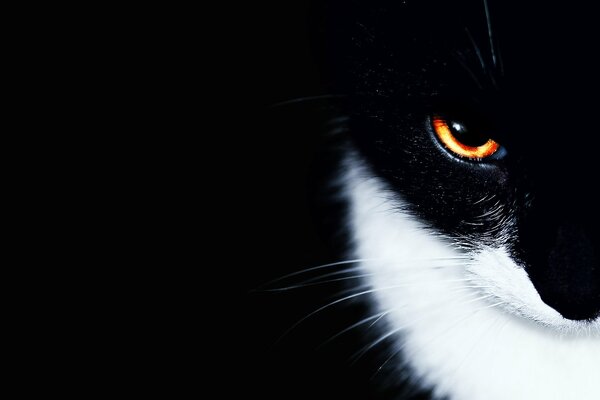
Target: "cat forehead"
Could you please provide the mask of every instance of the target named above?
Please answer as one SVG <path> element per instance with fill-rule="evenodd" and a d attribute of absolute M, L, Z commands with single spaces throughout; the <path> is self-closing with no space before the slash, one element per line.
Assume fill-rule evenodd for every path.
<path fill-rule="evenodd" d="M 587 167 L 578 165 L 594 158 L 595 146 L 581 146 L 594 132 L 590 116 L 595 114 L 596 105 L 592 96 L 600 82 L 594 52 L 596 37 L 591 6 L 575 2 L 568 7 L 534 1 L 523 4 L 515 1 L 475 0 L 441 1 L 437 0 L 377 1 L 348 1 L 329 16 L 328 65 L 333 74 L 332 84 L 337 92 L 360 96 L 358 113 L 376 116 L 390 125 L 402 126 L 400 119 L 406 114 L 422 115 L 449 111 L 461 115 L 473 116 L 490 122 L 490 134 L 509 148 L 522 150 L 524 155 L 547 154 L 549 158 L 539 157 L 542 163 L 559 156 L 577 171 Z M 569 138 L 568 143 L 547 138 Z M 564 151 L 576 145 L 577 151 Z"/>
<path fill-rule="evenodd" d="M 597 63 L 594 50 L 597 34 L 594 29 L 593 11 L 589 5 L 553 5 L 537 1 L 529 2 L 482 0 L 441 1 L 437 0 L 401 1 L 379 1 L 372 2 L 347 2 L 331 16 L 330 52 L 340 76 L 348 78 L 336 80 L 348 91 L 392 97 L 398 101 L 406 100 L 427 102 L 445 98 L 458 99 L 470 106 L 521 117 L 525 114 L 545 112 L 570 118 L 593 110 L 594 106 L 588 98 L 598 84 Z"/>

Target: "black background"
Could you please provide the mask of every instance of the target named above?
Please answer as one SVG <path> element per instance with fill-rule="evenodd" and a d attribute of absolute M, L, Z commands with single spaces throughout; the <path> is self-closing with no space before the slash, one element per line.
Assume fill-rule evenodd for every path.
<path fill-rule="evenodd" d="M 318 346 L 335 333 L 357 320 L 352 310 L 329 310 L 303 323 L 279 341 L 283 333 L 300 319 L 326 302 L 332 288 L 326 287 L 278 293 L 265 293 L 255 290 L 265 283 L 292 272 L 337 260 L 328 251 L 325 239 L 318 228 L 311 205 L 311 194 L 318 171 L 315 165 L 322 149 L 324 137 L 323 123 L 327 116 L 328 99 L 300 100 L 304 98 L 329 94 L 320 72 L 321 46 L 319 39 L 320 20 L 316 9 L 307 1 L 296 0 L 281 2 L 268 2 L 263 13 L 255 24 L 260 34 L 251 52 L 255 57 L 258 48 L 260 56 L 252 61 L 256 68 L 250 92 L 253 110 L 250 146 L 243 156 L 248 168 L 240 173 L 241 190 L 239 196 L 245 202 L 242 211 L 246 218 L 240 239 L 243 257 L 236 257 L 244 280 L 241 309 L 244 325 L 236 328 L 245 358 L 240 374 L 244 375 L 248 397 L 297 399 L 304 398 L 354 398 L 366 395 L 353 382 L 352 376 L 359 373 L 360 368 L 352 368 L 347 361 L 350 355 L 344 347 L 344 340 L 322 350 Z M 225 368 L 238 370 L 234 362 L 230 362 Z M 336 320 L 338 326 L 331 328 L 331 319 Z"/>
<path fill-rule="evenodd" d="M 247 77 L 249 87 L 246 91 L 246 110 L 249 123 L 236 124 L 238 131 L 233 134 L 233 140 L 241 139 L 238 149 L 240 160 L 237 164 L 234 191 L 248 203 L 238 205 L 244 220 L 244 251 L 252 254 L 247 261 L 255 267 L 245 271 L 245 284 L 249 290 L 290 270 L 306 267 L 324 256 L 310 205 L 310 194 L 314 162 L 321 145 L 323 134 L 320 123 L 323 119 L 319 110 L 324 101 L 304 99 L 329 93 L 322 84 L 317 60 L 319 56 L 315 44 L 314 31 L 318 28 L 313 19 L 311 2 L 304 0 L 293 0 L 284 2 L 267 1 L 257 19 L 252 19 L 253 40 L 243 57 L 252 67 L 253 73 Z"/>
<path fill-rule="evenodd" d="M 297 322 L 324 305 L 340 297 L 339 293 L 349 287 L 335 283 L 273 293 L 261 291 L 265 283 L 294 272 L 341 259 L 338 245 L 345 241 L 336 241 L 322 225 L 322 209 L 314 206 L 315 191 L 324 172 L 321 166 L 331 160 L 326 124 L 329 118 L 336 116 L 339 104 L 336 98 L 305 99 L 326 95 L 340 95 L 329 89 L 332 76 L 322 73 L 326 46 L 323 31 L 323 2 L 295 1 L 267 2 L 260 16 L 245 21 L 250 38 L 247 47 L 240 51 L 237 70 L 253 72 L 245 77 L 242 106 L 244 118 L 231 118 L 236 130 L 224 135 L 236 149 L 237 162 L 227 188 L 231 214 L 238 216 L 222 227 L 222 240 L 232 245 L 221 252 L 223 284 L 230 282 L 229 271 L 242 279 L 242 296 L 235 306 L 224 311 L 226 322 L 225 356 L 219 359 L 222 381 L 220 389 L 222 393 L 237 393 L 240 380 L 244 383 L 243 392 L 249 397 L 268 399 L 295 399 L 318 398 L 338 399 L 395 398 L 402 393 L 402 376 L 395 375 L 394 386 L 382 391 L 384 386 L 372 378 L 387 358 L 386 352 L 372 352 L 354 364 L 350 358 L 371 339 L 363 332 L 349 331 L 326 346 L 320 346 L 336 334 L 372 313 L 364 303 L 349 301 L 319 312 L 288 331 Z M 299 276 L 273 286 L 294 285 L 306 278 Z M 340 210 L 328 209 L 333 215 Z M 384 378 L 387 374 L 381 373 L 376 378 Z"/>

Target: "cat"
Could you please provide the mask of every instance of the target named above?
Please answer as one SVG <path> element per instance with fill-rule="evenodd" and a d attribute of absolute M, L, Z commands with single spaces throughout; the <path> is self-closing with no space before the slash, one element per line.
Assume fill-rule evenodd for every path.
<path fill-rule="evenodd" d="M 325 185 L 328 200 L 321 213 L 344 242 L 342 261 L 288 276 L 298 281 L 284 289 L 337 281 L 349 289 L 298 321 L 303 322 L 344 302 L 362 302 L 365 314 L 333 335 L 335 339 L 351 333 L 365 339 L 352 358 L 373 357 L 376 361 L 365 381 L 385 398 L 486 399 L 600 399 L 600 253 L 598 195 L 595 187 L 596 147 L 592 138 L 597 101 L 592 97 L 599 82 L 594 52 L 596 39 L 593 8 L 586 5 L 484 0 L 444 1 L 422 0 L 328 1 L 323 5 L 324 28 L 321 32 L 325 81 L 335 96 L 328 128 L 333 149 L 327 155 Z"/>

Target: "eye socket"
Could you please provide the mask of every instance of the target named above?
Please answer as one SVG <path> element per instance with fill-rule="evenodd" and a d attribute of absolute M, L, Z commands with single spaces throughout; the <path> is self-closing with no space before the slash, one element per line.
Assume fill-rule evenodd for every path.
<path fill-rule="evenodd" d="M 449 120 L 439 116 L 432 117 L 432 125 L 437 136 L 444 146 L 455 154 L 461 157 L 473 160 L 480 160 L 491 156 L 498 151 L 500 145 L 493 140 L 469 131 L 464 125 L 458 122 Z"/>

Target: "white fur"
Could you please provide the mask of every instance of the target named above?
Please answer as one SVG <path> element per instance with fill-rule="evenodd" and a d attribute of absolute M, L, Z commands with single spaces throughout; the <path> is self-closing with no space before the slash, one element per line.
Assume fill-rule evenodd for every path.
<path fill-rule="evenodd" d="M 402 201 L 353 156 L 346 165 L 345 187 L 350 200 L 354 250 L 357 258 L 376 260 L 363 262 L 362 267 L 370 276 L 367 281 L 376 291 L 373 296 L 380 311 L 387 311 L 388 328 L 398 333 L 393 335 L 396 349 L 408 362 L 413 374 L 423 387 L 432 388 L 437 398 L 446 396 L 454 400 L 559 399 L 600 400 L 600 321 L 585 323 L 566 320 L 557 312 L 543 303 L 524 270 L 514 262 L 503 248 L 489 248 L 468 252 L 417 220 L 402 209 Z M 381 338 L 390 332 L 382 331 Z"/>

